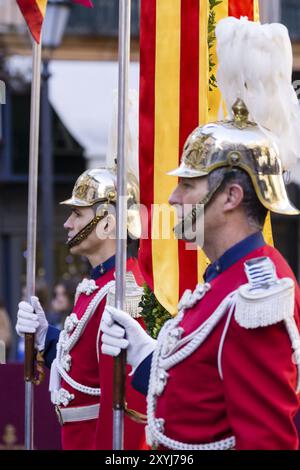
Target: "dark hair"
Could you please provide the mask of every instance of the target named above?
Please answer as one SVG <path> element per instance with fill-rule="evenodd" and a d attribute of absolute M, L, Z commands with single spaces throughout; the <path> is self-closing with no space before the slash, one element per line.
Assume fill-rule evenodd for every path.
<path fill-rule="evenodd" d="M 76 290 L 76 283 L 72 280 L 70 280 L 62 279 L 55 283 L 54 289 L 58 286 L 63 286 L 65 290 L 66 296 L 68 297 L 71 307 L 74 302 L 74 298 Z"/>
<path fill-rule="evenodd" d="M 242 205 L 244 209 L 250 224 L 254 224 L 257 229 L 261 230 L 263 227 L 267 213 L 267 209 L 262 205 L 257 196 L 252 182 L 248 174 L 244 171 L 240 169 L 235 169 L 229 172 L 221 188 L 225 188 L 228 183 L 235 183 L 241 186 L 244 193 L 244 197 L 242 201 Z M 210 190 L 219 184 L 228 170 L 227 168 L 219 168 L 210 173 L 208 177 L 208 186 Z"/>

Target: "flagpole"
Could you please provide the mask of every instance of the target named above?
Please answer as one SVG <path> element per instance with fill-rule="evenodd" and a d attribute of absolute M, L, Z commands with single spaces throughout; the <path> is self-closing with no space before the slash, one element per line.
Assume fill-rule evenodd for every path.
<path fill-rule="evenodd" d="M 27 296 L 29 303 L 31 297 L 35 292 L 36 262 L 36 240 L 37 218 L 37 198 L 38 176 L 38 157 L 39 135 L 40 94 L 41 66 L 41 43 L 33 41 L 33 60 L 32 75 L 31 98 L 30 131 L 29 166 L 28 193 L 28 213 L 27 236 L 27 255 L 26 288 Z M 33 387 L 34 375 L 34 334 L 25 334 L 25 355 L 24 368 L 25 390 L 25 446 L 27 450 L 33 450 L 33 434 L 34 430 L 33 421 L 34 391 Z"/>
<path fill-rule="evenodd" d="M 128 113 L 128 78 L 130 58 L 130 32 L 131 0 L 119 0 L 119 61 L 118 96 L 118 139 L 117 162 L 117 192 L 118 196 L 117 205 L 117 240 L 116 263 L 116 293 L 115 302 L 116 308 L 123 309 L 125 292 L 126 259 L 127 239 L 127 170 L 126 165 Z M 126 353 L 122 352 L 114 361 L 114 393 L 113 416 L 113 450 L 123 450 L 124 446 L 124 421 L 125 399 L 126 365 Z"/>

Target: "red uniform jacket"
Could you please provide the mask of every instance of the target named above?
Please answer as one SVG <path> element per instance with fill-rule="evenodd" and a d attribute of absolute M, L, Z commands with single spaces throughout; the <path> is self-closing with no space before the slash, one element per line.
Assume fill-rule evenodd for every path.
<path fill-rule="evenodd" d="M 233 316 L 226 335 L 221 359 L 223 375 L 223 381 L 218 372 L 218 351 L 227 316 L 226 314 L 201 346 L 190 356 L 169 370 L 169 376 L 166 387 L 157 402 L 156 417 L 165 419 L 164 432 L 168 437 L 182 442 L 198 444 L 214 442 L 233 435 L 236 439 L 236 449 L 298 449 L 297 433 L 293 419 L 299 407 L 299 398 L 296 394 L 297 369 L 292 360 L 292 352 L 291 342 L 283 322 L 263 328 L 246 329 L 239 326 Z M 184 328 L 184 336 L 192 332 L 210 316 L 225 297 L 239 286 L 248 282 L 244 270 L 244 263 L 246 259 L 267 256 L 275 263 L 278 277 L 289 277 L 296 280 L 289 266 L 277 250 L 269 246 L 264 246 L 253 251 L 230 267 L 211 282 L 211 290 L 194 307 L 187 311 L 180 325 Z M 299 327 L 300 297 L 299 288 L 295 282 L 295 317 Z"/>
<path fill-rule="evenodd" d="M 72 360 L 72 365 L 68 374 L 79 383 L 90 387 L 101 388 L 99 418 L 87 421 L 66 423 L 62 426 L 62 444 L 64 450 L 93 449 L 112 449 L 112 428 L 113 416 L 112 409 L 113 387 L 113 358 L 102 354 L 98 333 L 100 323 L 106 301 L 104 298 L 89 321 L 80 339 L 70 352 Z M 144 440 L 144 425 L 135 423 L 125 415 L 125 440 L 124 445 L 125 449 L 139 449 Z M 127 378 L 126 396 L 128 408 L 134 409 L 145 414 L 145 398 L 133 389 L 128 378 L 129 369 L 127 369 Z M 76 397 L 69 403 L 68 407 L 90 405 L 99 403 L 99 398 L 84 394 L 74 389 L 62 379 L 61 386 Z M 77 314 L 78 320 L 82 317 L 88 305 L 99 290 L 90 295 L 81 294 L 74 307 L 73 312 Z M 96 283 L 100 288 L 110 281 L 114 279 L 114 268 L 99 278 Z M 136 260 L 130 259 L 127 263 L 127 270 L 134 272 L 138 284 L 141 277 Z M 97 357 L 97 348 L 99 355 L 99 363 Z"/>

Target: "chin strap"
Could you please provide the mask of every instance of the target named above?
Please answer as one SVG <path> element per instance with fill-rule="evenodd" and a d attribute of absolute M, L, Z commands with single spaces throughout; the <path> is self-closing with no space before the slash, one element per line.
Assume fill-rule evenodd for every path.
<path fill-rule="evenodd" d="M 98 223 L 100 221 L 105 218 L 108 214 L 109 213 L 105 210 L 103 214 L 101 215 L 97 215 L 81 230 L 70 240 L 66 243 L 69 248 L 75 247 L 74 246 L 78 245 L 90 235 Z"/>
<path fill-rule="evenodd" d="M 200 202 L 183 218 L 181 222 L 176 225 L 173 230 L 175 235 L 177 239 L 182 239 L 185 231 L 189 231 L 200 215 L 201 215 L 213 198 L 213 197 L 221 187 L 230 177 L 234 176 L 235 172 L 231 167 L 223 176 L 218 184 L 208 192 Z"/>
<path fill-rule="evenodd" d="M 177 239 L 182 239 L 184 232 L 190 230 L 198 218 L 203 212 L 215 194 L 219 190 L 225 179 L 225 175 L 216 187 L 210 190 L 202 200 L 197 204 L 195 206 L 173 229 L 175 235 Z"/>

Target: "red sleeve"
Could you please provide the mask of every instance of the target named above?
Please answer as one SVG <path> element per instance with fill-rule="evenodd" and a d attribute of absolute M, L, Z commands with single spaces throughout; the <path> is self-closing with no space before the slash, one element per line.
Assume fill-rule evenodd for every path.
<path fill-rule="evenodd" d="M 282 323 L 268 327 L 249 330 L 240 327 L 233 318 L 226 336 L 222 354 L 222 367 L 224 388 L 229 420 L 236 438 L 236 449 L 241 450 L 298 450 L 298 438 L 293 419 L 299 407 L 296 391 L 297 370 L 291 359 L 292 351 L 291 343 L 284 324 Z"/>

